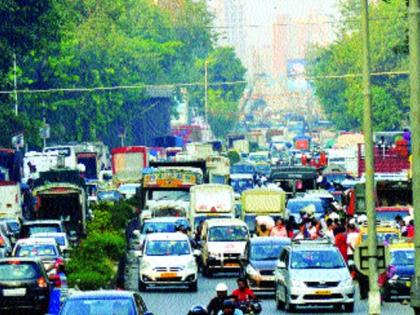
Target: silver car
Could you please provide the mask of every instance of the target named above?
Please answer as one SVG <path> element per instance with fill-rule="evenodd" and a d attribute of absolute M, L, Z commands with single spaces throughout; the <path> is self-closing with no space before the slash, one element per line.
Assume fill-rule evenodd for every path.
<path fill-rule="evenodd" d="M 337 248 L 327 241 L 317 241 L 306 240 L 302 241 L 294 241 L 291 246 L 285 247 L 280 255 L 275 274 L 275 294 L 276 304 L 278 309 L 293 312 L 297 306 L 318 305 L 333 305 L 336 310 L 342 310 L 343 306 L 346 312 L 353 312 L 354 308 L 354 304 L 355 288 L 346 264 L 343 258 Z"/>

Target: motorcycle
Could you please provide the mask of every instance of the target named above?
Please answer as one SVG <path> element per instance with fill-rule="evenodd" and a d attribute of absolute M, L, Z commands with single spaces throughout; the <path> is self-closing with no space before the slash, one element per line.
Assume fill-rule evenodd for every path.
<path fill-rule="evenodd" d="M 242 311 L 244 315 L 256 315 L 261 313 L 262 311 L 262 307 L 260 303 L 258 301 L 254 300 L 247 300 L 249 301 L 238 302 L 236 306 L 236 307 Z"/>

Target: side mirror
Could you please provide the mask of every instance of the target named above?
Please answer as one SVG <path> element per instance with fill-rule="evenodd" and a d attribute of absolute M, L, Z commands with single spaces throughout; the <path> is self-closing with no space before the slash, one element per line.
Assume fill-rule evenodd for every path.
<path fill-rule="evenodd" d="M 280 260 L 277 264 L 277 268 L 280 269 L 286 269 L 286 265 L 285 262 L 281 261 Z"/>
<path fill-rule="evenodd" d="M 193 249 L 193 254 L 196 258 L 197 257 L 201 256 L 201 251 L 196 249 L 194 251 Z"/>

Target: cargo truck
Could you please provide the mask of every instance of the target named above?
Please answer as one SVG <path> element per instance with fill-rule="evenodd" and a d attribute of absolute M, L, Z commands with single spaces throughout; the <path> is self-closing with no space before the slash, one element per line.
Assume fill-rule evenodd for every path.
<path fill-rule="evenodd" d="M 113 181 L 117 184 L 135 182 L 140 183 L 142 176 L 142 172 L 144 168 L 148 167 L 148 149 L 144 146 L 131 146 L 127 147 L 114 148 L 111 152 L 112 156 L 112 163 Z"/>

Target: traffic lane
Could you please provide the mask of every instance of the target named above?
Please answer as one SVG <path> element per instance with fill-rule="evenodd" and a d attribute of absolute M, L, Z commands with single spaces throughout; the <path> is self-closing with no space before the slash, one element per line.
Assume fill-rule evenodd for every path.
<path fill-rule="evenodd" d="M 198 292 L 194 293 L 188 292 L 186 288 L 175 287 L 171 288 L 162 287 L 158 288 L 151 288 L 146 291 L 141 293 L 149 309 L 157 315 L 177 315 L 188 314 L 189 309 L 194 305 L 199 304 L 206 306 L 215 295 L 215 288 L 218 283 L 223 282 L 227 284 L 230 292 L 236 288 L 236 279 L 237 275 L 220 274 L 216 274 L 214 278 L 210 279 L 199 276 Z M 129 253 L 126 274 L 126 289 L 138 290 L 138 259 L 131 253 Z M 414 314 L 410 307 L 399 303 L 385 303 L 382 307 L 382 314 L 400 314 L 409 315 Z M 277 310 L 275 304 L 273 295 L 261 295 L 262 314 L 287 314 Z M 358 289 L 357 291 L 354 315 L 355 314 L 363 315 L 368 313 L 368 306 L 366 300 L 361 301 L 358 296 Z M 301 309 L 299 313 L 304 314 L 341 314 L 327 308 L 311 308 Z"/>

